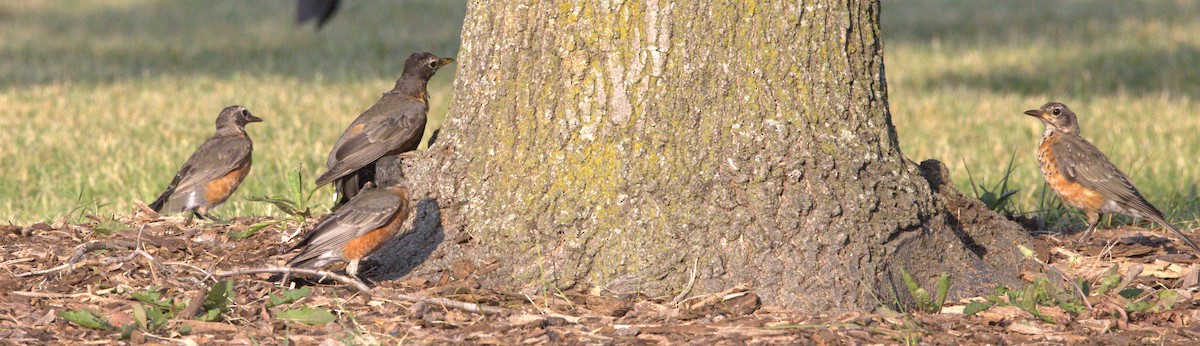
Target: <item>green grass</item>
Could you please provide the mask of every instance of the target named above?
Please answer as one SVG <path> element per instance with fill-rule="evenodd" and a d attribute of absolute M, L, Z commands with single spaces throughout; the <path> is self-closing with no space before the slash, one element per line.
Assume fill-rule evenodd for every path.
<path fill-rule="evenodd" d="M 223 106 L 241 104 L 266 121 L 247 127 L 255 143 L 254 168 L 237 193 L 215 213 L 223 217 L 277 214 L 273 207 L 244 200 L 248 196 L 285 193 L 285 173 L 302 166 L 308 182 L 319 172 L 330 147 L 349 122 L 391 88 L 409 54 L 423 50 L 444 56 L 456 56 L 465 1 L 433 1 L 345 2 L 338 14 L 322 31 L 295 27 L 293 1 L 195 1 L 108 0 L 102 1 L 0 1 L 0 110 L 0 161 L 5 172 L 0 178 L 0 222 L 26 223 L 57 219 L 77 208 L 103 213 L 125 213 L 132 209 L 132 200 L 153 201 L 191 152 L 214 131 L 214 119 Z M 451 64 L 430 82 L 431 106 L 429 132 L 439 126 L 448 106 L 455 67 Z M 328 203 L 330 192 L 324 188 L 314 200 Z"/>
<path fill-rule="evenodd" d="M 375 102 L 400 74 L 404 57 L 416 50 L 451 56 L 457 52 L 464 1 L 348 1 L 323 31 L 294 27 L 292 1 L 99 0 L 95 1 L 0 1 L 0 163 L 0 222 L 26 223 L 56 219 L 79 208 L 104 213 L 129 212 L 132 200 L 152 201 L 195 147 L 212 132 L 216 113 L 227 104 L 242 104 L 267 121 L 248 127 L 255 144 L 255 168 L 240 190 L 217 213 L 223 217 L 278 214 L 273 207 L 245 201 L 248 196 L 285 193 L 285 173 L 303 165 L 307 180 L 318 172 L 332 142 L 355 116 Z M 890 103 L 904 153 L 916 160 L 936 157 L 948 165 L 958 189 L 969 192 L 967 167 L 978 183 L 992 184 L 1001 178 L 1011 153 L 1016 152 L 1011 187 L 1020 189 L 1013 201 L 1020 210 L 1037 210 L 1043 184 L 1033 156 L 1042 124 L 1020 113 L 1051 100 L 1066 102 L 1079 114 L 1083 133 L 1129 174 L 1151 201 L 1178 220 L 1200 220 L 1196 181 L 1200 179 L 1200 105 L 1191 99 L 1200 92 L 1200 4 L 1183 1 L 884 1 L 882 18 Z M 431 81 L 431 132 L 445 115 L 454 72 L 454 64 Z M 329 202 L 329 189 L 322 189 L 313 201 Z"/>
<path fill-rule="evenodd" d="M 915 160 L 937 158 L 947 164 L 959 190 L 969 191 L 968 167 L 978 182 L 994 183 L 1002 178 L 1010 153 L 1017 152 L 1010 186 L 1021 190 L 1013 200 L 1019 209 L 1036 211 L 1043 184 L 1034 153 L 1044 127 L 1040 122 L 1020 113 L 1052 100 L 1067 103 L 1079 116 L 1083 134 L 1122 168 L 1149 199 L 1178 222 L 1200 219 L 1200 206 L 1195 199 L 1200 172 L 1200 106 L 1193 98 L 1200 93 L 1200 17 L 1200 3 L 1181 1 L 888 1 L 883 4 L 882 24 L 890 107 L 904 153 Z"/>

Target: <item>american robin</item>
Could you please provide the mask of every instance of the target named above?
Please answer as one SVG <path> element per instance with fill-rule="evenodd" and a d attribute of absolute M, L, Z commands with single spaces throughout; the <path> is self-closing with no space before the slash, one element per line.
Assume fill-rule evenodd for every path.
<path fill-rule="evenodd" d="M 1050 187 L 1066 204 L 1084 211 L 1088 218 L 1089 226 L 1081 237 L 1072 246 L 1077 246 L 1095 230 L 1104 213 L 1117 213 L 1152 221 L 1172 231 L 1200 254 L 1200 248 L 1177 228 L 1165 220 L 1163 214 L 1143 197 L 1127 176 L 1123 173 L 1097 148 L 1079 135 L 1080 129 L 1075 115 L 1065 104 L 1050 101 L 1037 110 L 1028 110 L 1023 113 L 1037 118 L 1045 124 L 1045 131 L 1038 149 L 1038 160 L 1042 174 Z"/>
<path fill-rule="evenodd" d="M 312 20 L 316 20 L 316 28 L 319 30 L 334 14 L 337 10 L 340 2 L 339 0 L 297 0 L 297 25 L 301 25 L 308 21 Z"/>
<path fill-rule="evenodd" d="M 204 142 L 186 161 L 163 193 L 149 205 L 155 211 L 173 213 L 191 211 L 189 217 L 198 216 L 217 221 L 209 212 L 214 208 L 223 203 L 237 188 L 250 171 L 251 163 L 252 142 L 244 128 L 247 123 L 262 122 L 262 119 L 253 115 L 243 106 L 233 105 L 223 109 L 217 118 L 215 135 Z"/>
<path fill-rule="evenodd" d="M 431 53 L 414 53 L 407 59 L 404 71 L 392 90 L 385 93 L 377 103 L 357 117 L 335 143 L 327 159 L 327 171 L 320 175 L 315 182 L 318 187 L 333 182 L 338 195 L 335 208 L 347 202 L 368 182 L 374 181 L 376 161 L 386 155 L 394 155 L 416 150 L 424 133 L 428 108 L 427 82 L 441 67 L 455 60 L 448 58 L 439 58 Z"/>
<path fill-rule="evenodd" d="M 286 264 L 291 267 L 320 268 L 337 261 L 348 261 L 346 272 L 352 276 L 357 275 L 359 261 L 376 250 L 396 233 L 412 211 L 406 190 L 397 186 L 385 188 L 367 188 L 316 226 L 307 236 L 292 249 L 303 247 L 303 250 Z"/>

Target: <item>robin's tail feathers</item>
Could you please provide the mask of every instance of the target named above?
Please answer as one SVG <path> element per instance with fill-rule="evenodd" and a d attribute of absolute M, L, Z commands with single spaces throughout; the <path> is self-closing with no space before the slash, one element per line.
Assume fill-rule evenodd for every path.
<path fill-rule="evenodd" d="M 302 252 L 287 262 L 286 266 L 296 268 L 304 268 L 315 269 L 324 267 L 329 264 L 339 260 L 341 258 L 330 252 L 317 253 L 308 253 Z"/>
<path fill-rule="evenodd" d="M 169 186 L 157 199 L 148 205 L 152 209 L 156 212 L 162 213 L 164 205 L 174 191 L 174 186 Z"/>
<path fill-rule="evenodd" d="M 185 165 L 172 179 L 163 193 L 153 202 L 148 206 L 152 209 L 160 213 L 164 212 L 164 206 L 169 203 L 170 198 L 175 192 L 177 187 L 181 181 L 184 174 L 190 171 L 190 166 L 185 164 Z"/>
<path fill-rule="evenodd" d="M 1200 247 L 1194 242 L 1183 232 L 1179 229 L 1174 226 L 1170 223 L 1160 219 L 1155 221 L 1164 227 L 1170 230 L 1174 233 L 1179 237 L 1193 249 L 1196 251 L 1197 255 L 1200 255 Z"/>
<path fill-rule="evenodd" d="M 334 209 L 346 203 L 365 189 L 368 183 L 372 183 L 375 179 L 375 164 L 373 163 L 354 172 L 334 181 L 336 197 Z"/>
<path fill-rule="evenodd" d="M 335 180 L 340 177 L 336 173 L 333 169 L 327 171 L 318 177 L 315 181 L 315 185 L 319 187 L 327 184 Z"/>

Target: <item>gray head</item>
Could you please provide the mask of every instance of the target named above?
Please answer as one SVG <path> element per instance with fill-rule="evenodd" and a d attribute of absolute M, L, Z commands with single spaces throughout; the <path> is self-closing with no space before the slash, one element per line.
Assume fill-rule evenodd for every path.
<path fill-rule="evenodd" d="M 1038 109 L 1025 111 L 1024 114 L 1038 118 L 1046 125 L 1048 130 L 1066 133 L 1073 133 L 1078 134 L 1080 130 L 1077 121 L 1075 113 L 1070 110 L 1065 104 L 1058 102 L 1049 102 L 1042 106 Z"/>
<path fill-rule="evenodd" d="M 260 122 L 264 120 L 251 114 L 246 108 L 239 105 L 234 105 L 223 108 L 216 121 L 217 131 L 220 132 L 224 129 L 228 129 L 241 131 L 247 123 Z"/>
<path fill-rule="evenodd" d="M 448 58 L 440 58 L 430 53 L 424 52 L 419 52 L 411 55 L 406 61 L 403 73 L 404 77 L 417 78 L 423 80 L 427 80 L 433 76 L 439 68 L 455 61 L 454 59 Z"/>

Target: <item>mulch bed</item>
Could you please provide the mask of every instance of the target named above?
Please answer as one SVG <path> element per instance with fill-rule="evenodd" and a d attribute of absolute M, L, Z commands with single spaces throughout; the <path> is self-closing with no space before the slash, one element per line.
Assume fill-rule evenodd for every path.
<path fill-rule="evenodd" d="M 1134 227 L 1098 231 L 1089 245 L 1077 253 L 1061 247 L 1060 238 L 1040 234 L 1035 251 L 1038 258 L 1072 278 L 1083 278 L 1094 283 L 1114 273 L 1129 277 L 1124 287 L 1142 288 L 1149 294 L 1130 300 L 1111 294 L 1088 297 L 1093 308 L 1073 316 L 1057 306 L 1039 307 L 1050 323 L 1014 306 L 997 306 L 969 316 L 962 314 L 967 301 L 949 302 L 940 313 L 878 311 L 874 313 L 817 314 L 763 305 L 750 287 L 733 287 L 721 293 L 686 297 L 604 296 L 581 291 L 558 292 L 547 296 L 530 296 L 480 286 L 471 276 L 482 264 L 464 262 L 432 278 L 413 273 L 402 279 L 373 283 L 370 298 L 344 284 L 308 284 L 312 292 L 300 299 L 269 307 L 272 298 L 288 290 L 269 274 L 233 275 L 227 307 L 212 322 L 180 317 L 205 312 L 208 293 L 217 272 L 245 268 L 278 266 L 286 260 L 288 246 L 279 236 L 297 227 L 286 222 L 264 228 L 243 240 L 228 237 L 268 218 L 238 218 L 226 224 L 184 224 L 184 220 L 139 213 L 112 219 L 90 216 L 92 222 L 0 226 L 0 271 L 0 341 L 11 344 L 73 343 L 198 344 L 213 343 L 384 344 L 413 343 L 498 344 L 584 343 L 591 344 L 886 344 L 903 343 L 958 344 L 964 343 L 1183 344 L 1200 341 L 1200 306 L 1195 301 L 1200 265 L 1191 254 L 1175 252 L 1176 247 L 1158 233 Z M 1161 311 L 1126 313 L 1121 308 L 1161 290 L 1173 290 L 1179 300 Z M 148 302 L 133 297 L 153 292 L 172 315 L 157 326 L 147 327 Z M 333 322 L 308 324 L 281 316 L 303 309 L 332 313 Z M 62 314 L 88 310 L 108 325 L 92 329 L 67 320 Z M 1029 280 L 1048 275 L 1042 271 L 1029 271 Z M 470 309 L 475 303 L 491 312 Z"/>

